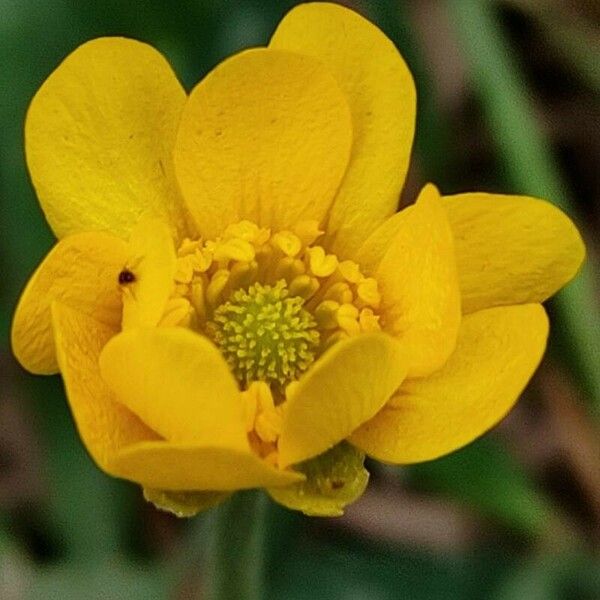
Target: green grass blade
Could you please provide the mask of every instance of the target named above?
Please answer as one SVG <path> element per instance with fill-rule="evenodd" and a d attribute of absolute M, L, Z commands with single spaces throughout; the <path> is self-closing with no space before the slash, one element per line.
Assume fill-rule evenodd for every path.
<path fill-rule="evenodd" d="M 548 143 L 538 125 L 525 81 L 509 45 L 504 37 L 494 13 L 494 3 L 484 0 L 454 0 L 446 3 L 468 60 L 472 80 L 484 109 L 487 121 L 508 179 L 516 192 L 542 197 L 551 201 L 573 217 L 577 217 L 575 208 L 570 200 L 568 191 L 561 177 Z M 576 281 L 561 292 L 554 301 L 558 319 L 564 329 L 561 333 L 566 342 L 573 367 L 585 390 L 592 400 L 595 412 L 600 416 L 600 370 L 597 365 L 600 354 L 600 313 L 594 298 L 598 289 L 593 258 L 589 257 Z"/>

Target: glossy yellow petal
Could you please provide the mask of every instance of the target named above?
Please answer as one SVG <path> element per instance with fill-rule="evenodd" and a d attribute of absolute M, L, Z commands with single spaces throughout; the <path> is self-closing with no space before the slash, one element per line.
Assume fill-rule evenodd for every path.
<path fill-rule="evenodd" d="M 576 274 L 585 256 L 585 248 L 579 232 L 567 216 L 549 202 L 529 197 L 479 193 L 469 193 L 447 197 L 443 200 L 454 235 L 456 256 L 462 299 L 463 312 L 470 313 L 487 307 L 544 301 L 555 293 Z"/>
<path fill-rule="evenodd" d="M 349 156 L 352 135 L 349 108 L 339 86 L 327 70 L 315 59 L 290 53 L 263 49 L 252 49 L 237 55 L 221 63 L 193 90 L 184 110 L 175 148 L 176 173 L 186 202 L 201 233 L 210 238 L 220 235 L 228 224 L 244 218 L 275 229 L 287 229 L 301 220 L 315 219 L 320 222 L 324 219 L 345 171 Z"/>
<path fill-rule="evenodd" d="M 463 319 L 456 350 L 442 370 L 429 378 L 406 380 L 400 391 L 372 420 L 365 424 L 351 436 L 350 441 L 371 456 L 384 462 L 401 463 L 419 462 L 436 458 L 464 446 L 491 428 L 506 415 L 529 380 L 540 361 L 545 348 L 548 331 L 548 321 L 542 305 L 530 304 L 488 309 L 470 314 Z"/>
<path fill-rule="evenodd" d="M 194 443 L 198 445 L 244 449 L 248 447 L 246 435 L 244 407 L 236 384 L 223 357 L 209 340 L 191 330 L 175 327 L 128 330 L 115 337 L 105 346 L 100 358 L 100 367 L 102 375 L 120 401 L 163 437 L 171 441 Z"/>
<path fill-rule="evenodd" d="M 386 330 L 400 339 L 409 359 L 409 377 L 418 377 L 427 375 L 442 367 L 454 349 L 460 321 L 460 300 L 451 230 L 438 193 L 434 186 L 429 185 L 424 188 L 415 204 L 394 216 L 395 226 L 394 237 L 376 268 L 375 274 L 382 296 L 382 311 Z M 387 236 L 389 225 L 385 224 L 383 228 Z"/>
<path fill-rule="evenodd" d="M 51 374 L 58 371 L 52 328 L 50 308 L 52 302 L 56 299 L 110 327 L 117 327 L 121 320 L 121 296 L 118 284 L 118 276 L 127 258 L 126 245 L 122 240 L 109 234 L 99 232 L 78 234 L 65 238 L 57 243 L 34 273 L 23 292 L 15 313 L 12 328 L 12 346 L 15 356 L 26 369 L 37 374 Z"/>
<path fill-rule="evenodd" d="M 360 335 L 338 342 L 319 359 L 303 376 L 299 381 L 288 388 L 288 398 L 284 406 L 283 424 L 278 446 L 280 466 L 285 467 L 311 458 L 329 449 L 378 412 L 402 382 L 406 374 L 406 360 L 399 344 L 391 337 L 382 333 Z"/>
<path fill-rule="evenodd" d="M 399 231 L 404 227 L 404 223 L 406 219 L 415 209 L 413 206 L 409 206 L 386 220 L 369 236 L 365 239 L 360 247 L 354 255 L 355 260 L 358 262 L 365 273 L 372 274 L 376 273 L 378 267 L 381 261 L 387 252 L 392 246 Z M 425 187 L 421 192 L 422 194 L 429 188 Z"/>
<path fill-rule="evenodd" d="M 122 325 L 123 329 L 155 326 L 163 314 L 167 301 L 173 290 L 176 267 L 176 256 L 174 244 L 170 231 L 165 223 L 155 218 L 142 218 L 133 230 L 129 240 L 127 261 L 124 268 L 132 277 L 132 281 L 122 284 L 123 298 L 123 314 Z"/>
<path fill-rule="evenodd" d="M 289 485 L 303 479 L 303 475 L 292 471 L 285 471 L 277 469 L 250 452 L 228 448 L 208 446 L 203 447 L 191 444 L 160 441 L 142 443 L 126 448 L 115 457 L 111 466 L 121 477 L 137 482 L 146 487 L 177 491 L 207 490 L 214 491 L 228 491 L 258 487 L 273 487 Z"/>
<path fill-rule="evenodd" d="M 415 125 L 416 105 L 415 87 L 409 70 L 392 42 L 376 27 L 354 12 L 336 4 L 310 3 L 294 7 L 281 22 L 270 43 L 271 48 L 288 50 L 315 57 L 331 70 L 346 95 L 351 109 L 354 135 L 350 163 L 330 215 L 328 231 L 335 236 L 333 250 L 344 256 L 350 255 L 381 221 L 395 212 L 408 167 Z"/>
<path fill-rule="evenodd" d="M 174 179 L 171 155 L 177 126 L 186 95 L 166 60 L 153 48 L 140 42 L 123 38 L 100 38 L 86 43 L 70 54 L 42 85 L 30 105 L 25 127 L 27 164 L 45 215 L 57 237 L 90 230 L 106 230 L 125 238 L 144 211 L 168 221 L 180 233 L 185 230 L 183 206 Z"/>
<path fill-rule="evenodd" d="M 106 325 L 65 305 L 55 302 L 52 306 L 52 313 L 58 360 L 68 399 L 79 433 L 90 454 L 99 467 L 111 474 L 116 474 L 109 464 L 113 455 L 125 446 L 147 440 L 154 440 L 159 437 L 144 425 L 141 421 L 119 402 L 100 376 L 98 360 L 101 351 L 106 343 L 117 331 L 116 327 Z"/>

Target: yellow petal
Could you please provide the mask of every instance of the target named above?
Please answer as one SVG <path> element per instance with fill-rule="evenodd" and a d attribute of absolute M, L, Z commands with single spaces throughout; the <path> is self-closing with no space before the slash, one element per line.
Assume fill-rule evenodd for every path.
<path fill-rule="evenodd" d="M 138 418 L 116 400 L 113 393 L 100 376 L 98 360 L 101 351 L 106 343 L 117 331 L 116 327 L 106 325 L 65 305 L 55 302 L 52 306 L 52 313 L 56 342 L 57 355 L 69 402 L 80 436 L 95 462 L 104 470 L 111 474 L 116 474 L 109 464 L 114 454 L 124 447 L 141 441 L 158 439 L 157 435 L 146 427 Z"/>
<path fill-rule="evenodd" d="M 354 255 L 355 259 L 365 273 L 374 274 L 387 251 L 391 248 L 398 233 L 404 226 L 403 224 L 406 218 L 416 208 L 409 206 L 383 222 L 370 236 L 365 239 L 360 247 Z M 427 188 L 427 186 L 421 192 L 422 195 Z"/>
<path fill-rule="evenodd" d="M 100 368 L 103 377 L 122 403 L 167 440 L 220 447 L 247 448 L 244 407 L 235 382 L 224 359 L 212 343 L 202 336 L 184 328 L 161 328 L 128 330 L 113 338 L 106 346 L 100 358 Z"/>
<path fill-rule="evenodd" d="M 185 229 L 183 205 L 177 192 L 171 158 L 177 125 L 185 100 L 185 93 L 165 59 L 153 48 L 137 41 L 121 38 L 98 38 L 81 46 L 68 56 L 43 84 L 33 99 L 26 118 L 25 133 L 27 164 L 45 215 L 58 238 L 86 230 L 106 230 L 125 238 L 144 211 L 166 220 L 181 234 Z"/>
<path fill-rule="evenodd" d="M 311 58 L 290 53 L 264 49 L 253 49 L 234 56 L 216 67 L 193 91 L 184 109 L 175 149 L 176 172 L 185 200 L 201 233 L 208 238 L 219 236 L 228 224 L 244 218 L 275 229 L 289 229 L 299 221 L 311 219 L 323 221 L 346 168 L 350 150 L 352 133 L 348 105 L 335 80 L 319 62 Z"/>
<path fill-rule="evenodd" d="M 110 327 L 117 327 L 121 319 L 121 296 L 118 284 L 118 276 L 125 263 L 127 255 L 125 242 L 111 235 L 99 232 L 78 234 L 65 238 L 57 243 L 31 277 L 21 297 L 15 313 L 12 328 L 12 346 L 15 356 L 26 369 L 37 374 L 51 374 L 58 371 L 52 328 L 50 308 L 52 301 L 57 300 Z"/>
<path fill-rule="evenodd" d="M 382 295 L 382 312 L 386 330 L 400 339 L 409 359 L 409 377 L 424 376 L 442 367 L 454 349 L 460 320 L 460 300 L 451 230 L 438 193 L 434 186 L 429 185 L 424 188 L 415 204 L 393 217 L 396 227 L 394 237 L 374 272 Z M 382 228 L 387 231 L 387 224 Z"/>
<path fill-rule="evenodd" d="M 289 485 L 302 480 L 304 475 L 291 471 L 279 470 L 248 451 L 220 447 L 198 446 L 193 444 L 160 441 L 142 443 L 127 447 L 116 456 L 110 466 L 122 477 L 137 482 L 146 487 L 177 491 L 207 490 L 214 491 L 228 491 L 258 487 L 273 487 Z"/>
<path fill-rule="evenodd" d="M 336 4 L 310 3 L 295 7 L 281 22 L 270 43 L 271 48 L 293 51 L 317 58 L 332 71 L 348 100 L 352 114 L 353 132 L 353 145 L 349 166 L 333 206 L 327 231 L 336 235 L 333 250 L 343 256 L 350 256 L 368 234 L 372 232 L 381 221 L 395 212 L 408 167 L 415 125 L 416 105 L 416 93 L 411 74 L 394 45 L 379 29 L 354 12 Z"/>
<path fill-rule="evenodd" d="M 360 335 L 338 342 L 317 361 L 298 382 L 288 389 L 288 399 L 284 405 L 283 425 L 279 442 L 279 464 L 283 467 L 309 459 L 327 450 L 345 438 L 360 425 L 377 413 L 399 386 L 406 374 L 406 362 L 399 344 L 390 336 L 380 333 Z"/>
<path fill-rule="evenodd" d="M 122 285 L 123 295 L 123 314 L 122 325 L 123 329 L 155 326 L 163 314 L 167 301 L 173 290 L 176 267 L 176 256 L 174 244 L 170 231 L 165 223 L 155 218 L 143 217 L 133 230 L 129 240 L 127 261 L 125 267 L 133 276 L 133 281 Z"/>
<path fill-rule="evenodd" d="M 456 256 L 462 300 L 463 312 L 470 313 L 487 307 L 545 301 L 576 275 L 585 255 L 585 248 L 579 232 L 567 216 L 549 202 L 529 197 L 479 193 L 470 193 L 447 197 L 443 200 L 454 235 Z"/>
<path fill-rule="evenodd" d="M 545 348 L 548 331 L 548 321 L 543 307 L 536 304 L 493 308 L 470 314 L 463 319 L 456 350 L 442 370 L 429 378 L 406 380 L 398 393 L 372 420 L 365 424 L 351 436 L 350 441 L 371 456 L 385 462 L 410 463 L 433 459 L 462 447 L 487 431 L 506 415 L 529 380 L 540 361 Z"/>

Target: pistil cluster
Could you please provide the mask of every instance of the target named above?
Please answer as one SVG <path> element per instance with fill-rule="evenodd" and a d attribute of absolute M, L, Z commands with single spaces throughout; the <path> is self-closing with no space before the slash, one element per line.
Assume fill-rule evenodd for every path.
<path fill-rule="evenodd" d="M 290 381 L 296 380 L 314 360 L 320 338 L 313 315 L 303 308 L 304 300 L 299 296 L 291 297 L 285 280 L 281 279 L 274 286 L 254 283 L 247 289 L 237 289 L 230 298 L 215 310 L 212 320 L 207 323 L 207 332 L 221 350 L 236 377 L 246 388 L 255 380 L 277 385 L 281 388 Z"/>

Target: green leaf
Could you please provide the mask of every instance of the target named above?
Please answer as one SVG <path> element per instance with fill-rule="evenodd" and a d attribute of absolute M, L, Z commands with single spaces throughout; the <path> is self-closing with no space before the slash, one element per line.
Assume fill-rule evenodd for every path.
<path fill-rule="evenodd" d="M 364 454 L 346 442 L 342 442 L 320 456 L 297 465 L 295 469 L 307 475 L 305 481 L 283 488 L 273 488 L 268 490 L 271 497 L 277 502 L 288 508 L 300 511 L 309 516 L 341 516 L 345 506 L 353 502 L 361 496 L 365 489 L 369 478 L 369 474 L 364 467 Z"/>
<path fill-rule="evenodd" d="M 434 461 L 411 466 L 409 472 L 412 481 L 423 489 L 446 495 L 471 507 L 484 516 L 492 518 L 523 534 L 537 538 L 547 531 L 549 523 L 556 523 L 557 519 L 552 506 L 536 488 L 518 463 L 499 445 L 488 438 L 484 438 L 455 453 Z"/>
<path fill-rule="evenodd" d="M 528 86 L 520 70 L 515 56 L 500 27 L 494 11 L 494 3 L 457 0 L 446 3 L 466 55 L 473 84 L 479 96 L 499 157 L 516 192 L 546 198 L 576 219 L 576 210 L 566 185 L 561 176 L 550 146 L 537 121 Z M 600 416 L 600 371 L 597 367 L 597 358 L 600 354 L 600 308 L 597 301 L 598 269 L 593 256 L 589 256 L 577 278 L 557 295 L 553 303 L 561 323 L 560 334 L 569 348 L 561 354 L 568 357 L 592 403 L 596 416 Z"/>
<path fill-rule="evenodd" d="M 532 557 L 510 571 L 503 579 L 494 594 L 491 596 L 492 600 L 519 600 L 523 598 L 530 600 L 562 600 L 566 598 L 589 599 L 600 597 L 600 568 L 596 559 L 593 555 L 587 556 L 577 550 L 573 552 L 559 552 Z"/>

